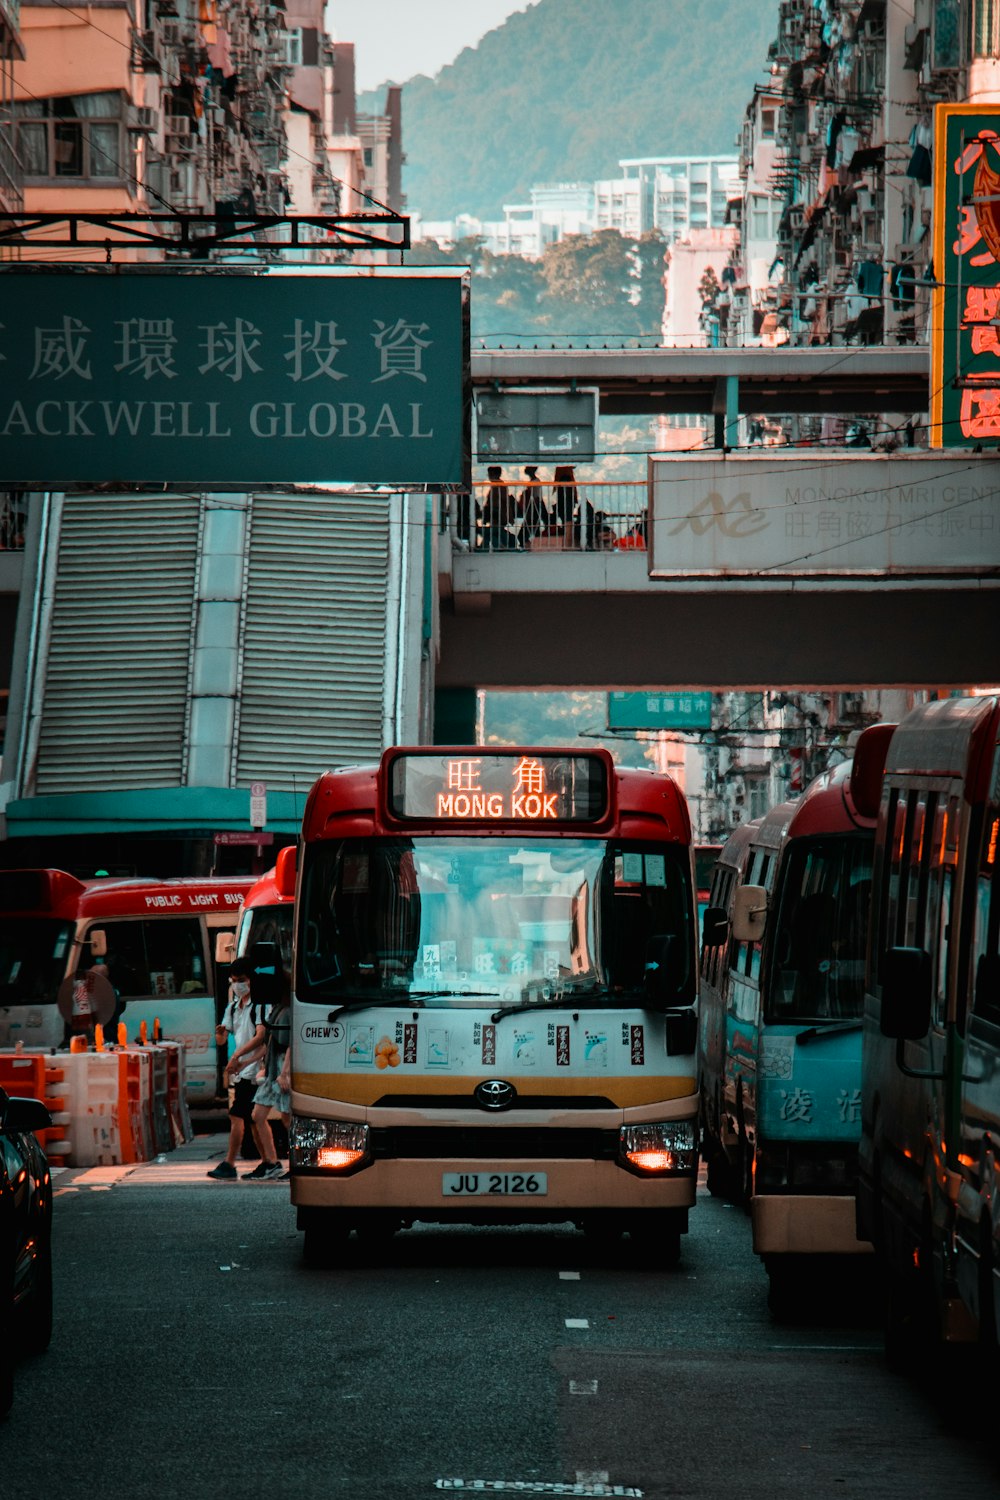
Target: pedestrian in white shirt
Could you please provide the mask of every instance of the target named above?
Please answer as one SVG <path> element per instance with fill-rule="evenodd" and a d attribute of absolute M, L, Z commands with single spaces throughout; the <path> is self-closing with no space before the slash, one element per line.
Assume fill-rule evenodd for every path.
<path fill-rule="evenodd" d="M 246 1124 L 250 1126 L 259 1150 L 260 1144 L 253 1122 L 253 1107 L 261 1061 L 266 1047 L 266 1031 L 260 1009 L 251 998 L 249 965 L 239 958 L 230 967 L 230 996 L 222 1020 L 216 1029 L 216 1045 L 224 1046 L 229 1035 L 233 1036 L 235 1049 L 226 1067 L 226 1077 L 233 1093 L 229 1107 L 230 1133 L 226 1158 L 206 1174 L 217 1181 L 237 1181 L 238 1175 L 235 1164 L 240 1152 Z"/>

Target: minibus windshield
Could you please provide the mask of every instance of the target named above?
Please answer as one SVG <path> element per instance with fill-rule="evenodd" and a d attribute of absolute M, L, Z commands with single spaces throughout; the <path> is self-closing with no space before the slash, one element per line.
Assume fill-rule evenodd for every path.
<path fill-rule="evenodd" d="M 513 1005 L 584 1002 L 589 994 L 607 1004 L 636 1004 L 651 964 L 659 972 L 658 1003 L 685 1004 L 693 999 L 693 959 L 684 936 L 692 929 L 687 851 L 671 845 L 595 839 L 486 837 L 345 840 L 308 848 L 303 873 L 297 983 L 298 998 L 313 1003 L 352 1001 L 370 992 L 373 1002 Z"/>
<path fill-rule="evenodd" d="M 790 847 L 780 895 L 780 904 L 771 957 L 771 979 L 765 990 L 765 1018 L 773 1022 L 840 1020 L 860 1017 L 863 1009 L 864 977 L 872 867 L 872 835 L 857 835 L 797 840 Z"/>
<path fill-rule="evenodd" d="M 67 969 L 67 957 L 73 937 L 73 926 L 69 922 L 49 917 L 36 917 L 20 914 L 0 919 L 0 1004 L 8 1005 L 26 1001 L 55 1001 L 58 989 Z"/>

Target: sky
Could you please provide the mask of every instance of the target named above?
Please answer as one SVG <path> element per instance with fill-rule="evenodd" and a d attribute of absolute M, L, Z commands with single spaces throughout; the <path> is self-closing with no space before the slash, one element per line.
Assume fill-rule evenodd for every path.
<path fill-rule="evenodd" d="M 338 41 L 355 42 L 356 84 L 359 93 L 389 82 L 401 83 L 420 73 L 434 76 L 466 47 L 475 46 L 484 34 L 502 24 L 509 15 L 529 8 L 533 0 L 328 0 L 326 11 L 327 26 Z"/>

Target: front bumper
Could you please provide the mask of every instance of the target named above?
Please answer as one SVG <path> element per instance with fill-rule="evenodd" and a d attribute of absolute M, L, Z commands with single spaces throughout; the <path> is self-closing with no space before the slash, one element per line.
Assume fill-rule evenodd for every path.
<path fill-rule="evenodd" d="M 853 1196 L 818 1196 L 769 1194 L 752 1197 L 751 1205 L 754 1251 L 759 1255 L 786 1254 L 818 1254 L 831 1255 L 870 1254 L 873 1248 L 870 1242 L 857 1239 L 855 1220 L 855 1201 Z"/>

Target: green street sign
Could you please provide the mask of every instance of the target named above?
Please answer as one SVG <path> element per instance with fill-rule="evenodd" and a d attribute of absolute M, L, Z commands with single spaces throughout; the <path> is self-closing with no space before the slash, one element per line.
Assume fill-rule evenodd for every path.
<path fill-rule="evenodd" d="M 595 456 L 599 391 L 590 387 L 578 389 L 530 389 L 477 392 L 475 400 L 477 458 L 483 462 L 507 459 L 531 462 L 574 463 L 593 462 Z"/>
<path fill-rule="evenodd" d="M 711 728 L 712 696 L 711 692 L 692 692 L 678 691 L 655 693 L 617 691 L 608 693 L 608 729 L 675 730 L 698 730 Z"/>
<path fill-rule="evenodd" d="M 43 488 L 99 483 L 190 483 L 224 489 L 291 483 L 463 484 L 469 481 L 469 353 L 462 273 L 434 267 L 434 275 L 384 268 L 252 273 L 168 267 L 161 269 L 104 268 L 0 271 L 0 469 L 5 483 Z"/>

